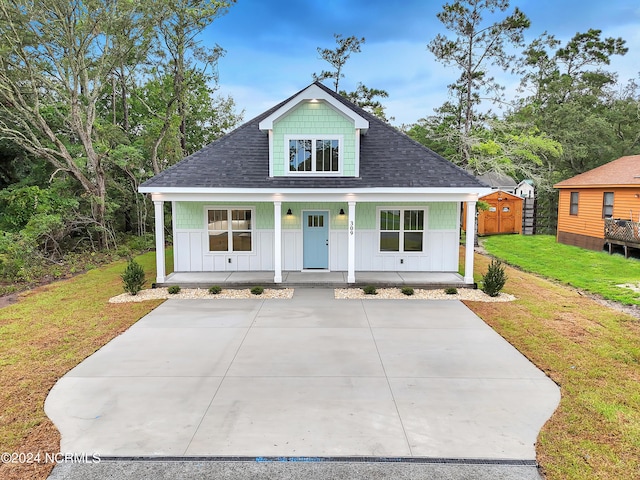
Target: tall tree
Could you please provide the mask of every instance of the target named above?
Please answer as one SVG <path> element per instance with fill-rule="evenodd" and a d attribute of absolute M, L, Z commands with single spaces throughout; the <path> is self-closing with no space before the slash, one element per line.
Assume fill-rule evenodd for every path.
<path fill-rule="evenodd" d="M 6 0 L 0 3 L 0 36 L 3 40 L 0 52 L 0 137 L 11 141 L 32 155 L 45 159 L 55 167 L 54 175 L 61 171 L 67 172 L 75 178 L 92 200 L 94 219 L 100 230 L 100 242 L 104 246 L 108 245 L 109 235 L 107 221 L 107 177 L 105 165 L 108 161 L 108 152 L 101 143 L 97 105 L 116 66 L 124 63 L 124 58 L 140 33 L 137 26 L 130 29 L 131 38 L 123 39 L 122 24 L 125 19 L 142 18 L 136 10 L 135 3 L 106 0 L 46 0 L 35 2 L 28 0 Z"/>
<path fill-rule="evenodd" d="M 360 107 L 386 121 L 388 121 L 385 112 L 385 106 L 375 97 L 387 98 L 389 94 L 385 90 L 370 88 L 359 82 L 355 91 L 349 92 L 345 90 L 339 90 L 339 85 L 340 79 L 344 78 L 343 68 L 352 53 L 358 53 L 361 51 L 360 46 L 366 42 L 364 37 L 358 39 L 356 36 L 352 36 L 344 38 L 341 34 L 333 34 L 337 44 L 335 49 L 322 48 L 318 47 L 317 50 L 323 60 L 327 61 L 335 69 L 332 71 L 327 71 L 323 70 L 320 74 L 313 74 L 314 81 L 321 81 L 332 78 L 335 91 Z"/>
<path fill-rule="evenodd" d="M 322 70 L 320 74 L 313 74 L 314 81 L 321 81 L 332 78 L 335 92 L 339 92 L 339 83 L 341 78 L 344 78 L 343 68 L 345 64 L 350 57 L 352 53 L 359 53 L 361 50 L 361 45 L 365 43 L 365 37 L 359 38 L 355 36 L 343 37 L 342 34 L 333 34 L 337 45 L 335 49 L 322 48 L 318 47 L 317 49 L 321 59 L 326 61 L 333 67 L 333 71 Z"/>
<path fill-rule="evenodd" d="M 497 12 L 506 12 L 509 7 L 509 0 L 457 0 L 453 2 L 445 4 L 437 16 L 447 29 L 455 35 L 453 39 L 439 34 L 428 44 L 428 48 L 440 62 L 457 67 L 460 71 L 460 76 L 449 88 L 459 105 L 460 118 L 459 123 L 462 129 L 459 149 L 463 165 L 468 165 L 471 157 L 471 146 L 469 141 L 475 121 L 478 117 L 477 106 L 486 94 L 498 99 L 502 88 L 489 71 L 490 66 L 496 66 L 506 71 L 513 65 L 514 55 L 510 54 L 508 47 L 521 45 L 523 41 L 523 33 L 530 25 L 530 21 L 518 8 L 501 20 L 490 23 L 484 21 L 484 15 L 495 16 Z"/>
<path fill-rule="evenodd" d="M 600 30 L 591 29 L 583 33 L 578 33 L 564 45 L 547 33 L 536 39 L 525 49 L 521 63 L 524 73 L 521 84 L 522 97 L 514 115 L 517 119 L 535 123 L 540 130 L 545 132 L 563 145 L 563 154 L 555 170 L 560 180 L 593 168 L 620 155 L 631 153 L 637 145 L 638 128 L 633 133 L 633 126 L 637 124 L 637 116 L 632 107 L 637 104 L 637 87 L 633 81 L 625 88 L 618 87 L 616 74 L 605 70 L 613 55 L 624 55 L 628 50 L 623 39 L 610 37 L 602 38 Z"/>

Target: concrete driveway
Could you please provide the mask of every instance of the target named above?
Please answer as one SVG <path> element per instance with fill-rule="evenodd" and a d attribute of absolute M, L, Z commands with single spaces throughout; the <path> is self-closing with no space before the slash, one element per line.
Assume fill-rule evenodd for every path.
<path fill-rule="evenodd" d="M 62 433 L 62 452 L 95 453 L 101 456 L 347 456 L 459 458 L 535 460 L 534 442 L 541 427 L 556 408 L 560 398 L 557 386 L 459 301 L 381 300 L 335 300 L 331 289 L 297 289 L 292 300 L 169 300 L 61 378 L 48 395 L 44 410 Z"/>

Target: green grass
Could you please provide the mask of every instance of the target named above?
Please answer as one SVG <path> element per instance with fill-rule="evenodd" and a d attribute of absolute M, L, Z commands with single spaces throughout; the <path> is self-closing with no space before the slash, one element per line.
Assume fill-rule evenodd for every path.
<path fill-rule="evenodd" d="M 634 480 L 640 478 L 640 364 L 640 323 L 637 319 L 599 304 L 589 297 L 563 285 L 507 266 L 508 280 L 504 290 L 518 297 L 516 301 L 507 303 L 467 302 L 471 309 L 560 386 L 561 398 L 559 407 L 540 433 L 536 446 L 537 457 L 548 480 L 581 480 L 585 479 Z M 488 266 L 489 259 L 476 254 L 476 266 L 480 272 Z"/>
<path fill-rule="evenodd" d="M 127 265 L 124 260 L 69 278 L 22 293 L 17 303 L 0 309 L 0 452 L 45 452 L 54 453 L 59 451 L 59 434 L 44 413 L 43 405 L 49 390 L 64 374 L 158 305 L 161 301 L 119 304 L 109 304 L 108 299 L 124 292 L 121 275 Z M 19 478 L 45 478 L 52 465 L 22 465 L 2 464 L 0 468 L 0 479 Z M 155 277 L 155 252 L 150 252 L 136 258 L 145 270 L 148 288 Z M 167 253 L 167 266 L 173 265 L 170 249 Z"/>
<path fill-rule="evenodd" d="M 543 235 L 527 236 L 510 236 L 485 237 L 481 243 L 488 253 L 512 265 L 529 272 L 535 273 L 591 293 L 599 295 L 606 299 L 629 305 L 640 305 L 640 294 L 630 289 L 617 286 L 623 284 L 640 284 L 640 261 L 632 258 L 625 259 L 622 255 L 593 251 L 557 243 L 555 237 Z"/>

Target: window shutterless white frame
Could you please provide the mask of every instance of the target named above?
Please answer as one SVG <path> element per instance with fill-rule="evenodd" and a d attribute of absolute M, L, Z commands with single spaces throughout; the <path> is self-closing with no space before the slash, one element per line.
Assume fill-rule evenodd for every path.
<path fill-rule="evenodd" d="M 614 192 L 603 192 L 603 201 L 602 218 L 613 218 L 614 198 Z"/>
<path fill-rule="evenodd" d="M 255 230 L 255 223 L 256 219 L 255 212 L 255 207 L 245 206 L 238 205 L 238 206 L 213 205 L 204 207 L 204 218 L 206 238 L 206 248 L 205 253 L 210 254 L 254 254 L 256 248 L 255 243 L 256 239 Z M 221 233 L 226 232 L 227 250 L 211 250 L 210 235 L 215 232 Z M 233 246 L 234 240 L 234 232 L 240 234 L 250 234 L 251 250 L 234 250 Z M 209 211 L 226 211 L 226 220 L 219 220 L 226 223 L 226 225 L 221 225 L 220 228 L 210 228 L 209 221 Z M 250 228 L 241 228 L 241 222 L 246 219 L 234 219 L 233 211 L 250 211 Z M 221 227 L 226 226 L 226 228 Z"/>
<path fill-rule="evenodd" d="M 284 147 L 285 175 L 300 176 L 338 176 L 342 175 L 343 169 L 344 139 L 344 135 L 334 135 L 330 134 L 318 135 L 297 134 L 293 135 L 284 135 Z M 316 171 L 316 141 L 338 141 L 338 171 Z M 294 141 L 303 140 L 307 140 L 311 142 L 311 170 L 307 171 L 294 171 L 290 170 L 290 141 Z"/>
<path fill-rule="evenodd" d="M 579 211 L 579 192 L 573 191 L 574 192 L 570 192 L 570 215 L 575 216 L 577 216 Z"/>
<path fill-rule="evenodd" d="M 428 209 L 423 206 L 379 206 L 376 210 L 376 218 L 378 249 L 379 254 L 390 254 L 392 255 L 401 253 L 409 255 L 414 254 L 424 254 L 427 247 L 425 234 L 427 230 L 428 214 Z M 423 222 L 421 230 L 405 230 L 404 226 L 405 218 L 405 211 L 420 211 L 423 215 Z M 382 229 L 381 220 L 381 212 L 386 211 L 399 211 L 399 229 L 391 229 L 388 223 L 386 229 Z M 394 233 L 398 232 L 398 250 L 382 250 L 382 232 Z M 422 234 L 422 246 L 421 250 L 405 250 L 405 234 Z"/>

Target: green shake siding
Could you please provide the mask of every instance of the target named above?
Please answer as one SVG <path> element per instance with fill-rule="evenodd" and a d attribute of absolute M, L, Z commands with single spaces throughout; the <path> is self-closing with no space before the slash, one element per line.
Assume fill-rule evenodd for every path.
<path fill-rule="evenodd" d="M 427 206 L 428 226 L 429 230 L 452 230 L 457 229 L 456 217 L 457 205 L 455 202 L 448 202 L 444 203 L 438 202 L 419 202 L 415 203 L 411 203 L 410 206 L 420 207 Z M 378 207 L 396 207 L 400 208 L 406 206 L 406 203 L 392 202 L 375 204 L 367 203 L 360 203 L 356 204 L 356 229 L 363 230 L 373 230 L 377 229 L 377 215 Z"/>
<path fill-rule="evenodd" d="M 180 230 L 202 230 L 205 226 L 204 206 L 230 206 L 255 207 L 256 214 L 255 223 L 255 229 L 274 229 L 274 216 L 273 203 L 267 202 L 254 203 L 250 204 L 237 202 L 233 203 L 195 202 L 175 202 L 174 219 L 176 228 Z M 283 202 L 282 207 L 282 229 L 301 229 L 302 210 L 326 210 L 330 212 L 332 230 L 346 229 L 348 208 L 347 203 L 320 203 L 316 202 L 300 203 L 291 203 Z M 455 230 L 457 217 L 456 212 L 457 206 L 456 202 L 438 203 L 424 202 L 420 203 L 412 203 L 411 206 L 428 206 L 428 229 L 433 230 Z M 376 204 L 360 203 L 356 204 L 356 228 L 362 230 L 375 230 L 377 226 L 377 207 L 401 207 L 406 204 L 396 202 Z M 289 208 L 293 211 L 291 216 L 285 215 Z M 338 215 L 341 208 L 345 210 L 345 215 Z"/>
<path fill-rule="evenodd" d="M 355 130 L 353 122 L 323 103 L 303 103 L 274 124 L 273 135 L 273 176 L 283 176 L 289 169 L 289 159 L 285 149 L 285 135 L 302 135 L 306 134 L 316 136 L 325 134 L 329 136 L 334 135 L 343 135 L 342 151 L 343 176 L 355 176 Z"/>
<path fill-rule="evenodd" d="M 265 202 L 256 203 L 228 202 L 224 203 L 208 202 L 175 202 L 174 219 L 176 229 L 181 230 L 201 230 L 205 228 L 205 206 L 215 207 L 216 206 L 231 207 L 235 206 L 246 207 L 255 207 L 256 217 L 254 220 L 256 229 L 274 229 L 274 212 L 273 203 Z"/>

